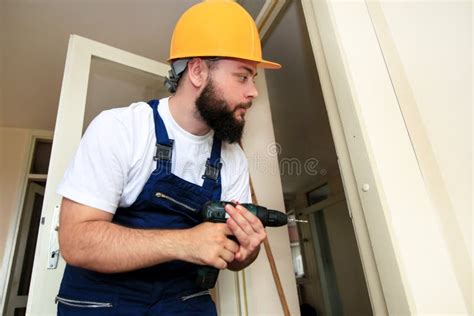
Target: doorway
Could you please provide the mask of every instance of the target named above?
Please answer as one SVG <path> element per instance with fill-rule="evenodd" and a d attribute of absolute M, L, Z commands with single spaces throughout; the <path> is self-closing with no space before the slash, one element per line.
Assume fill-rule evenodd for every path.
<path fill-rule="evenodd" d="M 290 243 L 301 315 L 369 315 L 373 314 L 366 281 L 341 174 L 318 74 L 300 2 L 291 1 L 264 45 L 267 57 L 283 63 L 283 68 L 277 72 L 266 72 L 276 144 L 270 150 L 278 156 L 281 179 L 287 212 L 299 219 L 308 220 L 306 224 L 289 225 Z M 286 37 L 288 42 L 282 43 L 276 39 Z"/>
<path fill-rule="evenodd" d="M 35 138 L 32 142 L 32 156 L 29 163 L 26 188 L 23 200 L 23 206 L 19 216 L 19 221 L 17 225 L 15 243 L 8 281 L 5 304 L 2 315 L 9 316 L 18 316 L 25 315 L 30 289 L 30 283 L 32 275 L 33 266 L 42 209 L 44 197 L 52 143 L 51 139 L 45 139 Z"/>

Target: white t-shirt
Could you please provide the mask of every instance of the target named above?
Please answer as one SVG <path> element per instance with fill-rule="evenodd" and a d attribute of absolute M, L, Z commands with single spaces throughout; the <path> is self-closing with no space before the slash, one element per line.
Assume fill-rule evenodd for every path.
<path fill-rule="evenodd" d="M 156 166 L 154 159 L 156 141 L 152 109 L 146 102 L 137 102 L 127 107 L 108 110 L 99 114 L 91 123 L 84 134 L 75 155 L 70 163 L 58 188 L 57 193 L 74 201 L 115 214 L 117 207 L 127 207 L 133 204 Z M 172 173 L 181 178 L 198 185 L 202 186 L 206 160 L 210 157 L 213 139 L 213 130 L 202 136 L 193 135 L 179 126 L 170 113 L 167 97 L 160 100 L 158 111 L 165 125 L 170 139 L 174 139 L 172 158 Z M 221 173 L 222 194 L 220 199 L 228 201 L 234 199 L 243 203 L 250 202 L 248 166 L 246 158 L 239 145 L 222 142 L 221 155 L 222 168 Z"/>

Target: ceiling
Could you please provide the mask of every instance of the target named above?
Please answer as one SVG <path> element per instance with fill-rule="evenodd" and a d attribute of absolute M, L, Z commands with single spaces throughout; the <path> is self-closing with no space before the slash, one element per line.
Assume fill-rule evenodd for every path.
<path fill-rule="evenodd" d="M 168 44 L 174 25 L 181 14 L 198 0 L 133 0 L 55 1 L 0 0 L 0 126 L 5 127 L 53 130 L 56 116 L 69 36 L 75 34 L 162 62 L 166 61 L 168 53 Z M 289 0 L 264 42 L 264 55 L 266 59 L 277 61 L 283 65 L 282 70 L 266 72 L 276 140 L 280 145 L 279 158 L 284 192 L 288 195 L 310 188 L 313 184 L 321 182 L 321 175 L 335 175 L 339 173 L 335 153 L 316 69 L 299 1 Z M 240 1 L 255 18 L 265 0 Z M 300 173 L 283 163 L 296 160 L 302 167 Z M 306 162 L 310 164 L 317 174 L 303 170 Z M 99 65 L 98 72 L 106 68 Z"/>

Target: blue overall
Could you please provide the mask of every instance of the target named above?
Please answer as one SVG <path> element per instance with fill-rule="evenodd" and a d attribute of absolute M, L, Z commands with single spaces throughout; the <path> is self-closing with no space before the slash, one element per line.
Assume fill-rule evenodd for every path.
<path fill-rule="evenodd" d="M 56 299 L 58 306 L 58 315 L 216 315 L 216 309 L 208 291 L 196 285 L 196 270 L 200 266 L 181 261 L 171 261 L 151 267 L 124 273 L 105 274 L 67 265 L 63 277 L 59 293 Z M 157 148 L 155 158 L 157 165 L 134 203 L 129 208 L 118 208 L 113 218 L 114 223 L 128 227 L 144 229 L 183 229 L 192 227 L 202 222 L 199 216 L 199 211 L 205 202 L 212 200 L 220 200 L 221 192 L 220 162 L 221 140 L 214 138 L 210 159 L 207 160 L 203 186 L 196 185 L 178 177 L 171 173 L 171 158 L 173 143 L 169 138 L 164 124 L 158 112 L 158 100 L 148 102 L 153 111 Z"/>

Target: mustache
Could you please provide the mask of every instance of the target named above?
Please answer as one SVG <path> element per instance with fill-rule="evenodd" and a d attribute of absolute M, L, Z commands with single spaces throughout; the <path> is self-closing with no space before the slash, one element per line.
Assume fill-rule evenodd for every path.
<path fill-rule="evenodd" d="M 242 103 L 238 105 L 237 105 L 233 112 L 238 111 L 236 110 L 243 109 L 248 110 L 252 105 L 252 101 L 246 103 Z"/>

